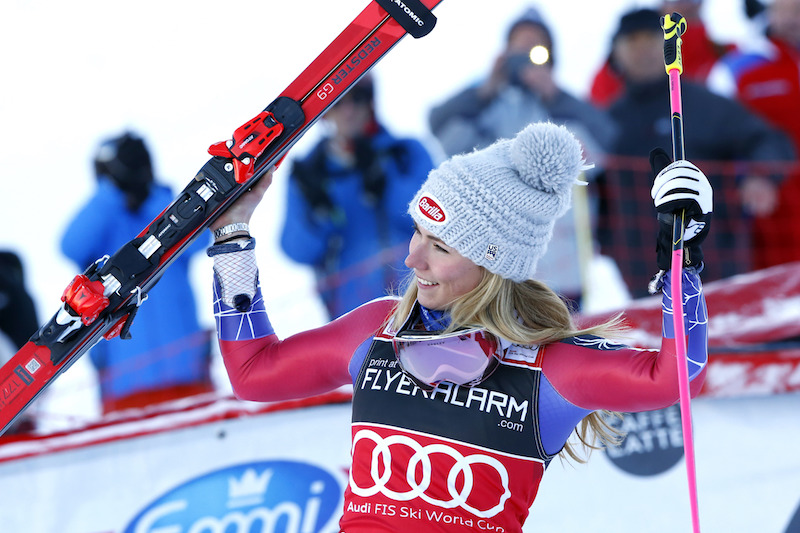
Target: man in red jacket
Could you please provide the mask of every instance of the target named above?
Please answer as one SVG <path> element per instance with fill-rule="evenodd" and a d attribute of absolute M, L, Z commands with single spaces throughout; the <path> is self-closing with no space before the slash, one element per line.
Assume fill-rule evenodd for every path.
<path fill-rule="evenodd" d="M 683 77 L 702 83 L 704 83 L 712 67 L 725 53 L 734 50 L 734 44 L 721 44 L 712 40 L 708 34 L 700 15 L 703 0 L 663 0 L 657 11 L 664 13 L 678 12 L 686 18 L 688 30 L 682 37 L 683 65 Z M 594 77 L 590 90 L 589 98 L 591 102 L 599 107 L 607 107 L 624 91 L 624 82 L 610 54 L 609 57 Z"/>
<path fill-rule="evenodd" d="M 737 99 L 772 125 L 784 131 L 791 139 L 796 149 L 800 149 L 800 0 L 774 0 L 767 8 L 767 28 L 764 36 L 741 45 L 737 51 L 728 54 L 713 68 L 708 81 L 709 87 L 716 92 Z M 800 207 L 800 173 L 794 171 L 781 185 L 777 207 L 771 213 L 755 218 L 753 241 L 756 250 L 754 266 L 760 268 L 800 260 L 800 222 L 797 217 Z"/>

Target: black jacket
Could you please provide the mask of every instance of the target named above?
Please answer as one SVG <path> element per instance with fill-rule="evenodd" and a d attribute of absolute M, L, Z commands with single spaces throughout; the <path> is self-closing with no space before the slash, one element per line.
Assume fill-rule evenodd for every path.
<path fill-rule="evenodd" d="M 700 167 L 708 177 L 714 189 L 714 211 L 710 234 L 703 246 L 706 262 L 703 278 L 708 281 L 747 271 L 750 267 L 749 219 L 741 207 L 737 183 L 745 175 L 767 175 L 777 182 L 782 178 L 775 163 L 794 159 L 794 151 L 788 138 L 737 102 L 720 96 L 695 83 L 683 82 L 681 87 L 686 158 Z M 650 150 L 658 146 L 673 154 L 669 87 L 666 75 L 662 81 L 641 85 L 628 85 L 625 93 L 608 111 L 620 130 L 612 153 L 618 155 L 606 166 L 610 169 L 598 181 L 601 203 L 598 236 L 603 252 L 615 260 L 633 296 L 646 296 L 647 282 L 655 271 L 656 214 L 650 194 L 653 178 L 647 160 Z"/>

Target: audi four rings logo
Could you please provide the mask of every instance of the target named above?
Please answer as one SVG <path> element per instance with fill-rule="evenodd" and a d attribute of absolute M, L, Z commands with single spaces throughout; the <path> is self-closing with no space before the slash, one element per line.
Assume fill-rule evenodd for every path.
<path fill-rule="evenodd" d="M 372 453 L 370 473 L 374 485 L 365 487 L 358 486 L 353 477 L 352 468 L 350 474 L 350 488 L 353 493 L 362 497 L 370 497 L 379 493 L 396 501 L 409 501 L 419 497 L 431 505 L 447 509 L 459 507 L 481 518 L 490 518 L 501 512 L 510 496 L 508 472 L 500 461 L 487 455 L 479 454 L 471 454 L 466 457 L 453 448 L 443 444 L 432 444 L 423 446 L 411 438 L 403 435 L 393 435 L 385 438 L 371 430 L 362 429 L 357 432 L 353 440 L 353 453 L 358 442 L 364 438 L 376 443 Z M 473 464 L 482 464 L 493 468 L 501 480 L 504 491 L 498 503 L 492 507 L 484 510 L 478 509 L 466 504 L 472 492 L 474 479 L 472 468 Z M 447 488 L 450 500 L 441 500 L 432 497 L 425 492 L 430 486 L 432 474 L 431 457 L 436 454 L 444 454 L 456 460 L 447 475 Z M 387 485 L 393 473 L 391 466 L 392 459 L 391 446 L 406 446 L 414 452 L 407 465 L 405 478 L 411 490 L 400 492 L 389 489 Z M 455 487 L 459 474 L 463 474 L 463 486 L 460 491 Z M 420 463 L 423 477 L 418 482 L 414 473 Z M 383 474 L 379 470 L 380 461 L 383 466 Z"/>

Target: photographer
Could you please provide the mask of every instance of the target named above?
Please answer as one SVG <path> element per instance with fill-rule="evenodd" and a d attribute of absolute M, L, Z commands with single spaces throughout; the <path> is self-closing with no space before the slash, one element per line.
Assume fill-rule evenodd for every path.
<path fill-rule="evenodd" d="M 429 117 L 430 128 L 439 141 L 447 157 L 485 147 L 498 139 L 509 138 L 529 124 L 535 122 L 551 122 L 569 127 L 578 139 L 589 159 L 596 164 L 595 173 L 599 171 L 606 153 L 615 136 L 615 126 L 604 112 L 564 91 L 558 84 L 554 76 L 554 65 L 557 57 L 551 32 L 537 8 L 530 7 L 509 26 L 505 47 L 496 59 L 488 77 L 482 82 L 465 89 L 432 110 Z M 540 279 L 546 280 L 558 292 L 579 304 L 582 292 L 578 242 L 573 214 L 569 213 L 555 224 L 553 245 L 540 264 Z M 595 174 L 585 174 L 583 179 L 592 180 Z"/>
<path fill-rule="evenodd" d="M 211 355 L 208 332 L 198 322 L 195 298 L 189 274 L 191 256 L 205 248 L 204 239 L 196 239 L 163 275 L 158 285 L 150 291 L 148 303 L 141 307 L 130 330 L 132 338 L 124 341 L 100 342 L 91 349 L 90 358 L 98 373 L 103 413 L 145 406 L 214 390 L 210 374 Z M 97 186 L 92 195 L 67 226 L 61 241 L 62 252 L 82 269 L 106 254 L 111 254 L 154 219 L 175 196 L 170 188 L 156 181 L 150 152 L 142 138 L 129 131 L 100 142 L 94 157 L 94 170 Z"/>
<path fill-rule="evenodd" d="M 499 138 L 509 138 L 529 123 L 540 121 L 548 121 L 568 125 L 576 134 L 594 161 L 598 161 L 597 154 L 602 152 L 614 133 L 613 127 L 605 114 L 559 87 L 553 72 L 556 59 L 552 34 L 537 8 L 531 7 L 511 24 L 507 34 L 505 47 L 496 58 L 489 74 L 483 81 L 466 88 L 448 100 L 432 109 L 429 116 L 429 126 L 448 156 L 487 146 Z"/>
<path fill-rule="evenodd" d="M 281 234 L 281 248 L 293 261 L 313 267 L 317 284 L 316 288 L 330 318 L 335 318 L 353 309 L 366 299 L 381 296 L 405 277 L 407 270 L 403 263 L 409 221 L 404 208 L 434 165 L 421 141 L 411 138 L 401 138 L 390 132 L 376 114 L 374 79 L 366 75 L 326 113 L 323 124 L 329 127 L 328 132 L 304 157 L 293 161 L 286 202 L 286 216 Z"/>

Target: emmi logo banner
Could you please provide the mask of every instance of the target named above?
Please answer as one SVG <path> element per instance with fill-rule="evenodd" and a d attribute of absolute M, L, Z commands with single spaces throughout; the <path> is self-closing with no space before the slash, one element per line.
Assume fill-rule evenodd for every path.
<path fill-rule="evenodd" d="M 191 480 L 173 489 L 154 501 L 136 516 L 123 533 L 225 533 L 319 533 L 340 509 L 341 486 L 334 476 L 321 468 L 305 463 L 289 461 L 270 461 L 239 465 L 212 472 Z"/>

